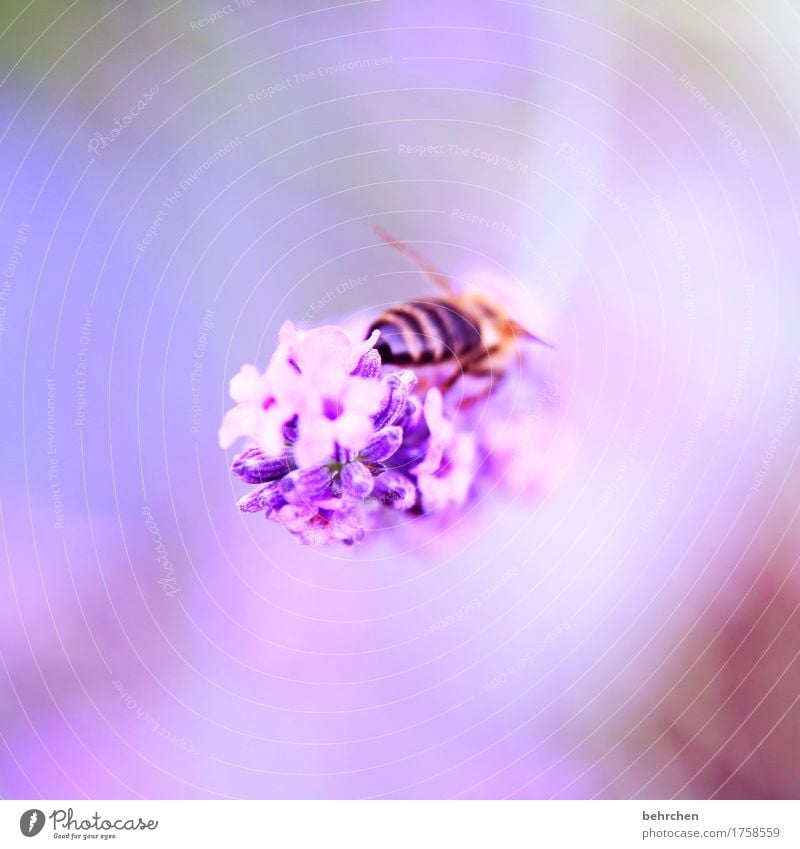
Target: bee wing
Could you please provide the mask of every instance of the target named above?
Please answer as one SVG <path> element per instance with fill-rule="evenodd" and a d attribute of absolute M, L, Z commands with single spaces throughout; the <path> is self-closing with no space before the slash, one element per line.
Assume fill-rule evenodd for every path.
<path fill-rule="evenodd" d="M 548 324 L 547 316 L 540 301 L 536 298 L 532 291 L 513 276 L 499 273 L 494 269 L 478 267 L 465 276 L 466 292 L 477 292 L 488 298 L 505 313 L 512 331 L 517 338 L 530 340 L 550 348 L 556 347 L 546 339 L 534 334 L 530 328 Z"/>
<path fill-rule="evenodd" d="M 435 284 L 451 295 L 456 295 L 458 293 L 451 280 L 442 272 L 431 265 L 426 259 L 407 244 L 398 240 L 381 227 L 374 226 L 374 230 L 381 239 L 408 258 Z"/>

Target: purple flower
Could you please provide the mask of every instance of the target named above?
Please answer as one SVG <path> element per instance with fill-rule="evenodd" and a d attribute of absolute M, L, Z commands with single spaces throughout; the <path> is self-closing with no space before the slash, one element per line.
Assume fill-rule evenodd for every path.
<path fill-rule="evenodd" d="M 376 480 L 375 489 L 378 499 L 384 504 L 398 510 L 411 510 L 418 502 L 418 490 L 411 478 L 400 472 L 389 470 Z"/>
<path fill-rule="evenodd" d="M 238 505 L 243 512 L 270 512 L 284 506 L 287 502 L 278 483 L 272 482 L 256 490 L 253 490 L 239 500 Z"/>
<path fill-rule="evenodd" d="M 424 511 L 431 511 L 450 506 L 463 504 L 468 498 L 476 473 L 478 455 L 474 437 L 471 432 L 459 432 L 454 422 L 444 417 L 442 396 L 438 389 L 433 388 L 427 393 L 424 405 L 424 416 L 430 435 L 425 456 L 414 471 Z"/>
<path fill-rule="evenodd" d="M 280 331 L 280 344 L 298 371 L 295 381 L 303 390 L 294 400 L 298 419 L 298 437 L 293 449 L 299 466 L 317 463 L 333 455 L 337 446 L 347 450 L 359 450 L 373 434 L 372 418 L 382 403 L 382 391 L 371 364 L 375 359 L 367 356 L 377 340 L 377 332 L 365 342 L 356 343 L 341 329 L 329 326 L 303 332 L 295 329 L 291 322 L 286 322 Z M 362 376 L 360 368 L 367 373 Z"/>
<path fill-rule="evenodd" d="M 350 544 L 363 538 L 365 524 L 376 504 L 404 510 L 418 501 L 414 482 L 388 470 L 386 465 L 403 445 L 404 427 L 392 423 L 401 420 L 417 426 L 419 403 L 410 396 L 417 377 L 409 370 L 380 377 L 380 359 L 373 347 L 376 337 L 356 345 L 346 333 L 331 326 L 301 333 L 288 323 L 282 328 L 278 350 L 263 376 L 250 366 L 234 382 L 240 406 L 226 416 L 226 422 L 260 422 L 269 414 L 269 452 L 258 438 L 259 428 L 249 425 L 241 435 L 249 435 L 257 444 L 234 457 L 231 472 L 247 484 L 262 484 L 239 500 L 243 512 L 262 512 L 308 545 L 340 540 Z M 376 491 L 376 482 L 386 479 Z M 262 396 L 271 399 L 265 406 Z"/>
<path fill-rule="evenodd" d="M 359 453 L 359 458 L 363 461 L 373 463 L 380 463 L 395 454 L 402 444 L 403 438 L 403 429 L 399 427 L 389 426 L 376 432 L 370 440 Z"/>
<path fill-rule="evenodd" d="M 232 464 L 231 471 L 246 483 L 257 484 L 276 480 L 294 469 L 294 460 L 291 454 L 284 454 L 276 458 L 271 458 L 266 455 L 258 448 L 251 448 L 238 455 Z"/>
<path fill-rule="evenodd" d="M 231 394 L 238 406 L 226 414 L 219 436 L 224 447 L 240 436 L 250 439 L 251 446 L 233 458 L 231 470 L 241 481 L 255 487 L 238 502 L 242 512 L 261 512 L 307 545 L 361 541 L 367 529 L 391 528 L 400 512 L 421 518 L 466 505 L 484 483 L 494 483 L 498 475 L 515 479 L 513 471 L 533 467 L 529 457 L 522 463 L 507 435 L 519 433 L 519 420 L 500 404 L 481 404 L 480 416 L 467 412 L 468 405 L 450 408 L 436 386 L 420 392 L 417 374 L 412 369 L 396 370 L 382 364 L 376 347 L 377 332 L 361 343 L 339 328 L 331 326 L 302 331 L 287 322 L 281 328 L 278 347 L 263 375 L 254 366 L 245 366 L 231 382 Z"/>
<path fill-rule="evenodd" d="M 328 326 L 306 331 L 297 330 L 291 322 L 285 322 L 280 331 L 278 348 L 263 375 L 252 365 L 245 365 L 230 383 L 230 394 L 238 405 L 226 414 L 219 435 L 221 447 L 227 447 L 240 437 L 249 438 L 267 458 L 281 455 L 286 440 L 285 428 L 292 421 L 295 427 L 294 456 L 299 466 L 317 463 L 332 455 L 336 446 L 357 451 L 368 441 L 374 430 L 372 418 L 383 404 L 384 391 L 377 379 L 376 360 L 377 352 L 371 353 L 378 336 L 377 332 L 364 342 L 356 342 L 338 327 Z"/>
<path fill-rule="evenodd" d="M 266 372 L 262 375 L 253 365 L 245 365 L 230 382 L 230 395 L 238 405 L 226 413 L 219 431 L 219 440 L 221 447 L 225 448 L 241 437 L 249 438 L 268 456 L 278 455 L 283 445 L 282 425 L 291 417 L 294 404 L 293 393 L 288 390 L 292 387 L 293 375 L 288 362 L 276 356 L 271 362 Z"/>
<path fill-rule="evenodd" d="M 355 376 L 365 377 L 369 378 L 376 377 L 380 374 L 382 362 L 378 351 L 373 348 L 362 355 L 356 367 L 352 373 Z"/>
<path fill-rule="evenodd" d="M 417 378 L 413 371 L 407 369 L 401 372 L 391 374 L 383 381 L 384 391 L 381 405 L 373 418 L 375 428 L 380 429 L 395 422 L 405 410 L 407 402 L 413 389 L 417 382 Z"/>
<path fill-rule="evenodd" d="M 374 478 L 372 473 L 368 467 L 359 461 L 348 463 L 342 470 L 341 475 L 341 483 L 344 495 L 353 499 L 363 499 L 370 495 L 374 486 Z"/>
<path fill-rule="evenodd" d="M 287 500 L 296 504 L 311 504 L 328 500 L 335 497 L 336 493 L 335 474 L 332 468 L 326 465 L 293 471 L 282 480 L 282 489 Z"/>
<path fill-rule="evenodd" d="M 338 510 L 309 506 L 287 505 L 278 512 L 276 519 L 304 544 L 309 545 L 325 544 L 337 540 L 351 544 L 364 538 L 364 530 L 357 515 L 355 505 L 346 505 Z"/>

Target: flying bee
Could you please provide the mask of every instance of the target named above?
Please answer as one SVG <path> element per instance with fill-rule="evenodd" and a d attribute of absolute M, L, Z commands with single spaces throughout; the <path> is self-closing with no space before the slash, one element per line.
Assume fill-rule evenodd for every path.
<path fill-rule="evenodd" d="M 433 267 L 410 246 L 397 240 L 381 228 L 375 227 L 376 234 L 413 262 L 445 294 L 438 297 L 408 301 L 389 308 L 370 325 L 368 336 L 377 330 L 381 333 L 376 346 L 384 364 L 416 366 L 453 363 L 456 367 L 440 386 L 443 393 L 451 388 L 462 375 L 485 376 L 490 379 L 489 387 L 504 375 L 513 358 L 521 354 L 519 343 L 524 339 L 551 347 L 550 343 L 535 335 L 516 320 L 499 304 L 485 293 L 477 290 L 460 292 L 447 276 Z"/>

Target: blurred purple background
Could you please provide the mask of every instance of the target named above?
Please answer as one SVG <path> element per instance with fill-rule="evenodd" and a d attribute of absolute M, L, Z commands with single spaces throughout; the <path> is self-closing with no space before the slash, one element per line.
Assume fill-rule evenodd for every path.
<path fill-rule="evenodd" d="M 696 8 L 684 3 L 358 2 L 316 6 L 305 2 L 11 2 L 0 9 L 0 353 L 3 363 L 0 525 L 0 795 L 7 797 L 797 797 L 800 765 L 783 757 L 800 735 L 800 586 L 798 582 L 798 217 L 798 14 L 778 0 Z M 245 360 L 264 366 L 283 320 L 320 324 L 420 293 L 425 282 L 372 233 L 382 224 L 456 275 L 482 266 L 523 279 L 538 299 L 558 352 L 541 365 L 557 394 L 555 475 L 545 499 L 488 499 L 444 536 L 415 525 L 355 548 L 304 549 L 274 525 L 239 514 L 234 501 L 242 492 L 216 439 L 231 377 Z"/>

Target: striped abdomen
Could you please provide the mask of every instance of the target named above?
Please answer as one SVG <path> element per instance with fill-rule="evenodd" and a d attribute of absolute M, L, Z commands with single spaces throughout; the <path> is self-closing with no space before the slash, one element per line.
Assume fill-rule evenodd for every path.
<path fill-rule="evenodd" d="M 403 365 L 438 363 L 461 358 L 481 345 L 481 334 L 476 322 L 450 302 L 440 299 L 423 301 L 411 301 L 391 308 L 376 320 L 369 329 L 369 334 L 377 329 L 381 334 L 376 347 L 384 363 Z"/>

